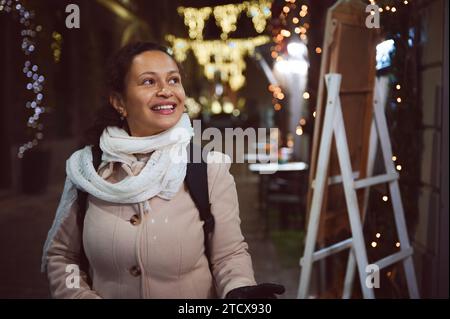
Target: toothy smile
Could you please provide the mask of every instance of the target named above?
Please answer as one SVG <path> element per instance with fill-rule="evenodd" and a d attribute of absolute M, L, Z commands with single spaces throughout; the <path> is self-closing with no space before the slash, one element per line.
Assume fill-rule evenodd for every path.
<path fill-rule="evenodd" d="M 176 104 L 177 103 L 169 102 L 171 104 L 166 104 L 167 102 L 164 104 L 158 104 L 151 107 L 150 109 L 154 112 L 161 115 L 170 115 L 174 113 L 175 112 Z"/>
<path fill-rule="evenodd" d="M 164 110 L 173 110 L 175 107 L 175 105 L 171 105 L 167 104 L 169 105 L 157 105 L 150 108 L 155 111 Z"/>

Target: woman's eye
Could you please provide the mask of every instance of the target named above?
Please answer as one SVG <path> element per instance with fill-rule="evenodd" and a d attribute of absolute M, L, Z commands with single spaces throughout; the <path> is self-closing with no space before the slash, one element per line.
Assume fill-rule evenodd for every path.
<path fill-rule="evenodd" d="M 170 85 L 171 84 L 175 84 L 180 82 L 180 79 L 178 78 L 173 78 L 169 80 Z"/>
<path fill-rule="evenodd" d="M 152 79 L 145 79 L 143 82 L 144 85 L 151 85 L 155 83 L 156 82 Z"/>

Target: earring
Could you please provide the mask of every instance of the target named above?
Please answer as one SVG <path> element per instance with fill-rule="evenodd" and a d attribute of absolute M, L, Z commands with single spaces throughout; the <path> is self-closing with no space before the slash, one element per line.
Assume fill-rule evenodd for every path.
<path fill-rule="evenodd" d="M 123 121 L 124 121 L 125 117 L 124 113 L 125 113 L 123 109 L 121 109 L 117 112 L 120 114 L 120 120 Z"/>

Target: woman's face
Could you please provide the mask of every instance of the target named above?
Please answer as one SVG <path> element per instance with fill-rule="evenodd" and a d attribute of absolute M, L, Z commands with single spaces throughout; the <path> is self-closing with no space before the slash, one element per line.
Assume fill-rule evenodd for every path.
<path fill-rule="evenodd" d="M 185 92 L 181 82 L 181 76 L 177 65 L 171 57 L 163 52 L 159 51 L 147 51 L 135 56 L 125 79 L 125 88 L 123 94 L 119 96 L 111 96 L 110 101 L 114 108 L 126 118 L 132 136 L 148 136 L 156 134 L 171 128 L 178 122 L 184 111 Z"/>

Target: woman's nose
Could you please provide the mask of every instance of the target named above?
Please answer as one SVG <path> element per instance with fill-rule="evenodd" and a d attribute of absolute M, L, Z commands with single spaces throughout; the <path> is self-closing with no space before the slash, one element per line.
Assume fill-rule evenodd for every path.
<path fill-rule="evenodd" d="M 160 96 L 165 96 L 165 97 L 173 95 L 172 94 L 172 92 L 166 88 L 164 87 L 163 87 L 158 91 L 157 95 Z"/>

